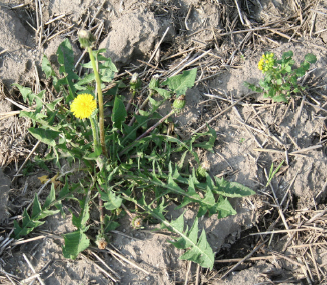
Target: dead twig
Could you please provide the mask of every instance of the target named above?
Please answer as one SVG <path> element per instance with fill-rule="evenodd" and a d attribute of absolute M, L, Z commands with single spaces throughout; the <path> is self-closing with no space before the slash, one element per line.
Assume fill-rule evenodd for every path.
<path fill-rule="evenodd" d="M 25 260 L 30 268 L 34 274 L 37 274 L 34 268 L 30 262 L 29 260 L 24 253 L 22 254 Z M 41 285 L 45 285 L 45 284 L 41 278 L 40 276 L 36 276 L 36 277 L 40 283 Z"/>
<path fill-rule="evenodd" d="M 255 92 L 251 92 L 253 93 L 249 93 L 233 103 L 233 104 L 226 108 L 226 109 L 219 113 L 209 120 L 204 124 L 196 130 L 191 133 L 191 135 L 195 135 L 193 134 L 197 133 L 204 128 L 213 121 L 217 119 L 220 116 L 231 109 L 232 108 L 246 98 L 251 95 L 256 94 Z"/>

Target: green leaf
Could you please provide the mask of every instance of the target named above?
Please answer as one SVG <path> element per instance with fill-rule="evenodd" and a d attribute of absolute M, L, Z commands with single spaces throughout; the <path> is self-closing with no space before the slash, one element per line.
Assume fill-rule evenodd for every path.
<path fill-rule="evenodd" d="M 253 91 L 258 93 L 262 93 L 263 92 L 263 88 L 262 90 L 261 88 L 256 86 L 256 85 L 248 83 L 249 82 L 244 82 L 243 84 L 247 87 Z"/>
<path fill-rule="evenodd" d="M 77 230 L 77 231 L 70 233 L 64 235 L 64 240 L 65 244 L 63 248 L 63 254 L 65 258 L 76 259 L 79 253 L 83 251 L 89 247 L 90 243 L 89 239 L 87 237 L 83 232 L 82 230 Z"/>
<path fill-rule="evenodd" d="M 84 232 L 89 229 L 88 228 L 86 225 L 89 218 L 90 217 L 89 212 L 89 195 L 86 195 L 84 199 L 80 201 L 79 201 L 81 209 L 81 212 L 79 216 L 77 216 L 73 215 L 72 220 L 73 225 L 75 226 L 82 231 Z"/>
<path fill-rule="evenodd" d="M 106 203 L 104 203 L 104 207 L 108 210 L 113 210 L 117 209 L 121 206 L 122 202 L 122 198 L 121 197 L 116 195 L 112 190 L 105 191 L 107 192 L 100 191 L 102 201 L 106 201 Z"/>
<path fill-rule="evenodd" d="M 41 213 L 42 209 L 42 208 L 38 199 L 38 195 L 35 193 L 34 199 L 33 203 L 32 214 L 31 218 L 34 219 Z"/>
<path fill-rule="evenodd" d="M 165 89 L 155 87 L 155 88 L 152 89 L 154 90 L 164 98 L 166 99 L 170 99 L 172 95 L 171 92 Z"/>
<path fill-rule="evenodd" d="M 268 96 L 271 98 L 273 98 L 276 94 L 276 89 L 274 88 L 270 88 L 268 92 Z"/>
<path fill-rule="evenodd" d="M 306 71 L 308 71 L 310 67 L 310 63 L 306 62 L 305 61 L 302 65 L 303 69 Z"/>
<path fill-rule="evenodd" d="M 114 105 L 112 113 L 112 116 L 113 126 L 118 129 L 122 131 L 122 123 L 124 122 L 127 115 L 127 113 L 123 102 L 117 95 L 115 98 Z"/>
<path fill-rule="evenodd" d="M 284 52 L 282 56 L 282 60 L 283 58 L 284 60 L 288 58 L 291 58 L 293 56 L 293 52 L 291 51 L 286 51 L 288 52 Z"/>
<path fill-rule="evenodd" d="M 89 160 L 95 160 L 102 154 L 102 150 L 101 146 L 97 145 L 94 150 L 94 152 L 88 154 L 83 157 L 84 159 Z"/>
<path fill-rule="evenodd" d="M 292 71 L 291 66 L 289 66 L 289 65 L 285 67 L 285 71 L 289 73 Z"/>
<path fill-rule="evenodd" d="M 54 202 L 56 197 L 55 196 L 55 192 L 54 183 L 51 183 L 51 189 L 49 194 L 44 203 L 43 208 L 46 209 L 50 207 L 53 202 Z"/>
<path fill-rule="evenodd" d="M 176 241 L 170 241 L 173 245 L 180 249 L 184 249 L 187 251 L 179 259 L 185 260 L 189 260 L 199 264 L 202 267 L 212 269 L 214 264 L 214 254 L 208 242 L 207 241 L 205 232 L 202 230 L 199 240 L 198 237 L 198 218 L 195 219 L 191 229 L 188 232 L 188 227 L 184 232 L 184 221 L 183 214 L 178 218 L 174 221 L 169 222 L 161 217 L 162 216 L 154 214 L 157 219 L 161 220 L 164 227 L 180 236 Z"/>
<path fill-rule="evenodd" d="M 46 79 L 48 79 L 50 77 L 55 77 L 56 75 L 51 65 L 51 64 L 46 55 L 43 55 L 42 60 L 42 65 L 41 63 L 42 70 L 45 74 L 46 75 Z"/>
<path fill-rule="evenodd" d="M 111 231 L 116 229 L 120 224 L 118 222 L 111 220 L 111 218 L 107 215 L 105 215 L 104 222 L 104 233 L 107 233 Z"/>
<path fill-rule="evenodd" d="M 212 271 L 214 260 L 214 254 L 206 238 L 206 234 L 204 230 L 202 230 L 201 234 L 196 247 L 192 247 L 189 251 L 185 252 L 180 258 L 180 259 L 185 260 L 189 260 L 199 264 L 201 267 L 208 268 Z"/>
<path fill-rule="evenodd" d="M 231 182 L 227 181 L 223 178 L 219 178 L 215 177 L 215 182 L 216 186 L 213 190 L 214 193 L 217 194 L 227 197 L 233 198 L 242 197 L 248 196 L 256 194 L 256 192 L 249 188 L 237 182 Z"/>
<path fill-rule="evenodd" d="M 32 128 L 29 128 L 29 131 L 35 138 L 48 145 L 55 147 L 56 145 L 57 144 L 55 139 L 59 137 L 60 132 L 55 131 L 47 129 L 30 127 Z"/>
<path fill-rule="evenodd" d="M 282 79 L 277 79 L 276 82 L 277 85 L 282 85 L 283 82 Z"/>
<path fill-rule="evenodd" d="M 312 64 L 316 63 L 317 59 L 315 55 L 311 53 L 307 53 L 309 54 L 305 55 L 305 61 L 306 61 Z"/>
<path fill-rule="evenodd" d="M 168 85 L 168 86 L 177 96 L 177 97 L 181 95 L 185 95 L 187 89 L 193 87 L 194 85 L 197 73 L 197 69 L 195 68 L 193 69 L 188 71 L 184 71 L 183 74 L 177 75 L 174 76 L 169 78 L 160 85 Z"/>
<path fill-rule="evenodd" d="M 233 208 L 229 201 L 225 198 L 221 196 L 218 199 L 217 205 L 218 219 L 223 218 L 228 216 L 237 214 L 237 213 Z"/>
<path fill-rule="evenodd" d="M 58 61 L 60 65 L 59 72 L 64 75 L 64 78 L 63 78 L 58 81 L 58 84 L 67 84 L 68 86 L 69 91 L 69 95 L 66 99 L 67 102 L 73 100 L 76 92 L 76 89 L 74 85 L 74 80 L 78 80 L 79 76 L 73 71 L 75 69 L 74 64 L 74 56 L 73 52 L 72 47 L 68 39 L 65 39 L 59 46 L 57 51 L 57 55 Z"/>
<path fill-rule="evenodd" d="M 297 70 L 296 68 L 296 74 L 299 78 L 300 77 L 304 76 L 306 72 L 305 68 L 301 67 L 300 66 Z"/>
<path fill-rule="evenodd" d="M 288 103 L 288 101 L 285 95 L 283 94 L 279 94 L 281 95 L 278 95 L 272 98 L 274 102 L 283 102 Z"/>

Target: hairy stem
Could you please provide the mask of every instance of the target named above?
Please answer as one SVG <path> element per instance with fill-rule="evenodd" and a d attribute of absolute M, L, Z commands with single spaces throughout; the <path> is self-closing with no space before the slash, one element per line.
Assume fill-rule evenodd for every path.
<path fill-rule="evenodd" d="M 103 154 L 107 157 L 107 150 L 105 144 L 105 140 L 104 121 L 104 116 L 103 101 L 103 97 L 102 93 L 100 76 L 99 75 L 96 64 L 95 59 L 92 52 L 92 47 L 87 47 L 88 51 L 94 72 L 95 77 L 96 81 L 98 97 L 99 113 L 99 122 L 100 138 L 100 142 L 102 149 Z"/>
<path fill-rule="evenodd" d="M 96 128 L 94 120 L 95 119 L 91 117 L 90 119 L 92 131 L 93 139 L 94 149 L 95 151 L 95 149 L 98 144 L 98 140 L 97 135 Z"/>
<path fill-rule="evenodd" d="M 104 218 L 103 205 L 103 201 L 101 197 L 101 196 L 100 192 L 98 195 L 99 201 L 99 206 L 100 222 L 100 235 L 104 235 Z"/>

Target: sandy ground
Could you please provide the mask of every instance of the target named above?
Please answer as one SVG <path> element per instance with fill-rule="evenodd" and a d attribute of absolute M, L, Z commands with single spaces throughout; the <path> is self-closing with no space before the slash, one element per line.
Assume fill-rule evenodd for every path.
<path fill-rule="evenodd" d="M 0 1 L 0 59 L 1 65 L 0 116 L 0 219 L 1 223 L 0 244 L 0 283 L 5 284 L 18 284 L 34 274 L 26 259 L 30 260 L 36 273 L 40 274 L 34 283 L 55 284 L 183 284 L 316 284 L 326 284 L 327 265 L 326 234 L 326 204 L 327 166 L 326 135 L 327 129 L 326 86 L 327 40 L 327 1 L 259 1 L 209 1 L 183 0 L 155 1 L 73 0 L 27 1 Z M 84 61 L 83 52 L 77 41 L 77 30 L 90 27 L 96 35 L 98 48 L 107 48 L 107 56 L 111 57 L 121 73 L 141 65 L 140 76 L 146 81 L 155 73 L 164 78 L 196 66 L 198 70 L 197 85 L 186 93 L 186 112 L 174 118 L 176 131 L 181 138 L 186 137 L 207 122 L 218 134 L 213 153 L 199 151 L 199 157 L 210 165 L 210 174 L 243 184 L 256 191 L 257 195 L 242 199 L 232 199 L 237 215 L 218 220 L 216 215 L 202 219 L 200 227 L 206 230 L 208 240 L 216 255 L 215 267 L 211 272 L 179 259 L 181 252 L 167 242 L 167 236 L 149 231 L 151 227 L 141 230 L 134 230 L 127 220 L 120 221 L 121 226 L 112 233 L 110 251 L 100 252 L 87 250 L 74 261 L 65 259 L 62 254 L 62 235 L 75 229 L 68 214 L 66 220 L 58 215 L 46 219 L 46 223 L 25 239 L 29 241 L 18 245 L 10 237 L 13 221 L 20 218 L 23 210 L 42 186 L 38 177 L 56 173 L 55 169 L 46 170 L 31 167 L 37 153 L 45 153 L 41 144 L 29 160 L 31 169 L 27 175 L 15 175 L 36 142 L 27 132 L 32 122 L 18 116 L 20 110 L 27 108 L 18 91 L 11 84 L 15 82 L 32 88 L 37 92 L 40 87 L 51 89 L 40 67 L 43 53 L 55 64 L 55 55 L 59 44 L 68 37 L 74 48 L 76 64 Z M 317 59 L 308 76 L 300 80 L 309 86 L 306 92 L 292 98 L 288 104 L 274 103 L 258 94 L 251 93 L 242 82 L 257 83 L 263 76 L 256 66 L 263 52 L 272 51 L 279 57 L 288 50 L 293 51 L 297 66 L 308 52 L 316 55 Z M 285 160 L 269 187 L 265 187 L 270 166 L 276 167 Z M 194 209 L 187 209 L 185 219 L 191 224 L 195 216 Z M 173 204 L 168 214 L 175 219 L 182 213 L 174 210 Z M 171 109 L 168 103 L 159 111 L 163 116 Z M 124 262 L 112 252 L 117 252 L 128 259 Z M 244 96 L 233 108 L 228 107 Z M 27 239 L 38 237 L 34 242 Z M 271 230 L 280 231 L 271 235 Z M 99 262 L 97 255 L 104 263 Z"/>

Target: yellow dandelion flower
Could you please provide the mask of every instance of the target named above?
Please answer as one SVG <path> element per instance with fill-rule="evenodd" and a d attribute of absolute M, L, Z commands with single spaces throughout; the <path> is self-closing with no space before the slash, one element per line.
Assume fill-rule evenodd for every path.
<path fill-rule="evenodd" d="M 79 94 L 73 101 L 70 108 L 75 117 L 80 119 L 89 118 L 97 106 L 96 102 L 94 98 L 91 94 Z"/>

